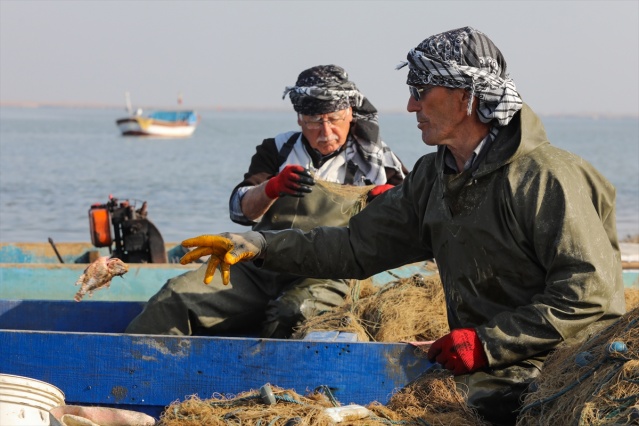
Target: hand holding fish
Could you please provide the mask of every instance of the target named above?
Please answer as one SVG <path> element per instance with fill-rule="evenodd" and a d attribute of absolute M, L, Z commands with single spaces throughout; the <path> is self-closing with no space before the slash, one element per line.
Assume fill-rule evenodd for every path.
<path fill-rule="evenodd" d="M 76 286 L 80 285 L 81 287 L 74 297 L 75 301 L 80 302 L 85 294 L 92 296 L 92 292 L 103 287 L 109 287 L 113 277 L 117 276 L 121 276 L 128 272 L 128 265 L 117 258 L 111 258 L 107 256 L 99 258 L 88 266 L 84 271 L 75 284 Z"/>

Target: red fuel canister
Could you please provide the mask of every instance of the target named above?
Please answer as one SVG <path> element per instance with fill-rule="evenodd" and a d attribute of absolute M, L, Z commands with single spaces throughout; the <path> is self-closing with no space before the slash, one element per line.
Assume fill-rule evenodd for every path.
<path fill-rule="evenodd" d="M 103 206 L 92 206 L 89 211 L 90 232 L 92 244 L 96 247 L 104 247 L 111 246 L 112 242 L 110 219 L 110 214 L 107 208 Z"/>

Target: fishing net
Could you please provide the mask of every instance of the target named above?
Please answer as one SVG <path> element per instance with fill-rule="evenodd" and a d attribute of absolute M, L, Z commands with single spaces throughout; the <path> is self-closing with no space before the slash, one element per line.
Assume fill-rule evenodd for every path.
<path fill-rule="evenodd" d="M 381 342 L 416 341 L 424 341 L 435 340 L 449 332 L 443 288 L 439 276 L 415 275 L 408 279 L 401 279 L 382 288 L 376 293 L 367 298 L 363 298 L 356 306 L 355 312 L 367 329 L 374 341 Z"/>
<path fill-rule="evenodd" d="M 639 306 L 639 289 L 626 289 L 625 294 L 626 308 L 628 312 Z"/>
<path fill-rule="evenodd" d="M 270 385 L 266 385 L 273 397 L 275 404 L 270 404 L 273 400 L 265 401 L 262 389 L 243 392 L 231 398 L 217 393 L 212 398 L 203 400 L 194 395 L 181 402 L 173 402 L 161 415 L 159 424 L 163 426 L 244 425 L 330 425 L 334 422 L 324 413 L 324 409 L 334 406 L 322 393 L 317 392 L 305 397 L 301 396 L 292 390 L 287 390 Z"/>
<path fill-rule="evenodd" d="M 410 424 L 429 425 L 442 425 L 471 426 L 486 425 L 477 414 L 475 410 L 468 406 L 463 395 L 458 391 L 452 373 L 445 371 L 434 371 L 423 374 L 393 396 L 387 405 L 388 409 L 395 413 L 400 418 Z"/>
<path fill-rule="evenodd" d="M 313 331 L 335 331 L 356 333 L 359 341 L 391 342 L 435 340 L 449 332 L 443 289 L 439 275 L 424 275 L 416 274 L 411 277 L 393 281 L 378 289 L 363 281 L 356 281 L 352 288 L 351 294 L 343 306 L 308 319 L 296 329 L 292 337 L 300 340 Z"/>
<path fill-rule="evenodd" d="M 517 424 L 519 426 L 546 424 L 551 418 L 554 425 L 577 425 L 581 426 L 639 424 L 639 308 L 635 308 L 623 316 L 611 326 L 592 335 L 583 343 L 563 346 L 552 353 L 546 360 L 542 373 L 533 385 L 534 391 L 527 395 Z"/>
<path fill-rule="evenodd" d="M 362 210 L 367 204 L 367 200 L 368 192 L 376 185 L 359 186 L 347 185 L 316 179 L 315 183 L 314 191 L 321 191 L 330 197 L 334 202 L 344 206 L 348 206 L 349 211 L 351 216 Z"/>
<path fill-rule="evenodd" d="M 290 426 L 301 425 L 318 426 L 335 425 L 335 419 L 329 416 L 327 410 L 336 407 L 343 407 L 333 396 L 327 387 L 321 386 L 306 396 L 301 396 L 292 390 L 288 390 L 267 384 L 259 390 L 253 390 L 230 397 L 219 395 L 203 400 L 194 395 L 181 402 L 177 401 L 171 404 L 161 415 L 159 425 L 164 426 L 240 425 L 271 426 Z M 451 425 L 468 426 L 483 425 L 473 410 L 467 407 L 462 396 L 455 389 L 455 383 L 450 374 L 441 373 L 425 378 L 398 392 L 386 406 L 374 401 L 367 406 L 363 417 L 344 417 L 343 425 L 393 425 L 397 424 L 423 426 L 428 425 Z M 270 401 L 264 398 L 264 388 L 268 388 L 273 397 Z"/>

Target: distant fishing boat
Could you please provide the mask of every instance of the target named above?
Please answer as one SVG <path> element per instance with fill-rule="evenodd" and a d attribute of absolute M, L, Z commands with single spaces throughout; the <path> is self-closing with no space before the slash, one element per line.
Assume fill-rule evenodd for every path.
<path fill-rule="evenodd" d="M 128 91 L 126 94 L 128 117 L 115 120 L 123 136 L 159 137 L 172 138 L 179 138 L 190 137 L 194 132 L 199 122 L 199 116 L 194 110 L 161 110 L 148 113 L 143 113 L 142 109 L 138 109 L 133 114 Z M 181 95 L 177 102 L 181 104 Z"/>

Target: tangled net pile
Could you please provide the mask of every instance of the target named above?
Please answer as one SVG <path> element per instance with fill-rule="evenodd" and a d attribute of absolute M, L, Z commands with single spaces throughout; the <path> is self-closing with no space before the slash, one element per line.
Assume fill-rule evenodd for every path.
<path fill-rule="evenodd" d="M 328 415 L 326 409 L 340 406 L 326 387 L 319 387 L 307 396 L 301 396 L 293 391 L 267 385 L 273 393 L 275 404 L 265 404 L 262 391 L 249 391 L 230 398 L 221 395 L 205 400 L 193 396 L 183 402 L 176 402 L 170 405 L 161 416 L 159 424 L 163 426 L 215 426 L 219 425 L 292 426 L 298 425 L 319 426 L 335 425 L 335 421 Z M 438 373 L 421 378 L 394 395 L 386 406 L 376 402 L 367 405 L 368 415 L 362 419 L 346 418 L 342 425 L 388 425 L 426 426 L 432 425 L 485 426 L 474 411 L 467 406 L 462 395 L 455 391 L 454 380 L 450 374 Z"/>
<path fill-rule="evenodd" d="M 634 308 L 609 327 L 599 332 L 583 343 L 560 348 L 551 354 L 545 362 L 542 372 L 535 384 L 536 390 L 527 396 L 516 426 L 539 425 L 541 419 L 552 419 L 553 424 L 562 425 L 577 424 L 581 426 L 639 424 L 639 308 Z"/>
<path fill-rule="evenodd" d="M 275 398 L 276 404 L 265 404 L 260 390 L 244 392 L 234 397 L 228 397 L 218 394 L 207 400 L 202 400 L 194 395 L 182 402 L 175 402 L 168 407 L 160 418 L 160 426 L 233 425 L 249 424 L 254 425 L 287 425 L 291 426 L 297 424 L 320 425 L 330 425 L 333 421 L 324 413 L 324 409 L 332 406 L 328 399 L 317 391 L 307 397 L 303 397 L 293 391 L 267 385 Z M 302 419 L 309 419 L 309 422 L 297 423 Z"/>
<path fill-rule="evenodd" d="M 356 281 L 352 288 L 351 295 L 343 306 L 309 319 L 295 330 L 293 338 L 301 339 L 312 331 L 336 331 L 356 333 L 359 341 L 391 342 L 414 341 L 428 341 L 437 339 L 449 332 L 443 289 L 439 275 L 424 275 L 416 274 L 411 277 L 393 281 L 378 289 L 366 281 Z"/>
<path fill-rule="evenodd" d="M 625 291 L 625 296 L 626 308 L 628 312 L 639 306 L 639 289 L 631 288 L 627 288 Z"/>

